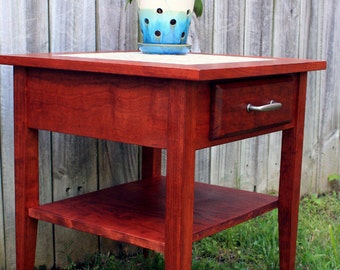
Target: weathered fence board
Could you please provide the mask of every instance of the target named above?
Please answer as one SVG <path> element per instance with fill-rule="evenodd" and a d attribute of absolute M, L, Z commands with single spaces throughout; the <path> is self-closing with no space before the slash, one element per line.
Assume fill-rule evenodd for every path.
<path fill-rule="evenodd" d="M 339 65 L 339 54 L 340 46 L 339 42 L 340 38 L 339 22 L 340 8 L 338 1 L 333 1 L 326 1 L 328 4 L 323 5 L 319 1 L 318 5 L 319 9 L 322 13 L 320 22 L 321 24 L 322 41 L 321 46 L 321 57 L 327 59 L 330 67 L 326 72 L 320 74 L 322 86 L 321 88 L 319 108 L 319 128 L 320 148 L 319 152 L 321 161 L 318 167 L 320 171 L 319 175 L 321 180 L 323 176 L 339 172 L 337 171 L 331 171 L 339 167 L 339 156 L 340 148 L 339 131 L 340 115 L 338 110 L 334 109 L 339 107 L 340 96 L 339 91 L 339 74 L 339 70 L 334 67 Z M 321 191 L 326 188 L 327 182 L 323 181 L 324 182 L 319 181 L 317 187 Z"/>
<path fill-rule="evenodd" d="M 138 37 L 137 32 L 138 28 L 137 21 L 137 7 L 136 3 L 131 4 L 130 6 L 126 7 L 126 1 L 108 0 L 97 0 L 97 49 L 102 51 L 113 50 L 136 50 Z"/>
<path fill-rule="evenodd" d="M 61 134 L 52 134 L 52 175 L 53 201 L 59 200 L 97 190 L 97 140 Z M 91 0 L 82 1 L 52 0 L 49 2 L 50 24 L 50 44 L 51 52 L 95 51 L 96 47 L 96 29 L 95 18 L 96 12 L 95 1 Z M 68 256 L 77 259 L 81 258 L 86 251 L 93 253 L 98 250 L 96 236 L 74 231 L 58 226 L 54 226 L 55 244 L 55 260 L 61 264 L 66 264 Z"/>
<path fill-rule="evenodd" d="M 40 169 L 39 173 L 40 189 L 39 200 L 41 204 L 48 203 L 52 202 L 53 189 L 52 187 L 51 158 L 52 155 L 51 150 L 51 133 L 46 131 L 39 131 L 39 163 Z M 54 262 L 54 250 L 53 235 L 53 231 L 54 225 L 43 222 L 40 222 L 38 226 L 38 239 L 44 239 L 40 241 L 37 241 L 36 256 L 36 265 L 47 265 L 52 266 Z"/>
<path fill-rule="evenodd" d="M 324 59 L 328 61 L 327 72 L 317 72 L 309 74 L 302 180 L 302 193 L 328 190 L 327 175 L 340 172 L 340 130 L 340 94 L 338 90 L 340 63 L 340 2 L 336 0 L 287 0 L 283 1 L 261 0 L 218 0 L 206 2 L 203 17 L 193 19 L 189 39 L 193 52 L 237 54 Z M 61 52 L 106 50 L 134 50 L 138 40 L 137 9 L 136 2 L 126 9 L 125 0 L 20 0 L 14 1 L 0 0 L 0 53 Z M 40 202 L 45 203 L 140 178 L 140 148 L 136 146 L 40 131 L 40 180 L 43 184 L 40 191 Z M 277 190 L 279 173 L 281 132 L 260 137 L 197 151 L 196 156 L 196 179 L 199 181 L 263 192 Z M 0 67 L 1 126 L 0 233 L 0 269 L 15 269 L 14 183 L 12 71 L 11 67 Z M 109 240 L 68 230 L 41 222 L 39 226 L 36 264 L 50 267 L 54 264 L 63 265 L 68 254 L 75 260 L 89 252 L 114 250 L 121 245 Z"/>
<path fill-rule="evenodd" d="M 339 23 L 340 9 L 339 2 L 335 0 L 322 2 L 309 0 L 311 1 L 302 1 L 301 7 L 300 46 L 300 57 L 324 59 L 328 61 L 328 67 L 326 72 L 317 72 L 310 74 L 308 82 L 308 88 L 305 129 L 304 154 L 302 190 L 318 192 L 328 189 L 327 177 L 331 174 L 339 172 L 339 112 L 338 108 L 339 100 L 339 92 L 336 86 L 339 81 L 339 41 Z"/>
<path fill-rule="evenodd" d="M 321 81 L 320 72 L 315 72 L 317 73 L 310 74 L 308 78 L 308 90 L 306 104 L 305 130 L 307 131 L 304 138 L 304 162 L 302 168 L 303 173 L 302 190 L 316 190 L 319 175 L 318 171 L 319 149 L 318 121 L 319 117 L 319 108 L 318 104 L 320 99 L 321 85 Z M 317 1 L 303 1 L 301 5 L 300 34 L 300 47 L 299 52 L 300 56 L 308 58 L 311 57 L 320 58 L 319 44 L 320 40 L 319 32 L 320 33 L 318 17 L 320 16 L 317 14 L 318 6 Z"/>
<path fill-rule="evenodd" d="M 26 37 L 26 53 L 35 52 L 49 52 L 49 18 L 48 1 L 30 0 L 25 2 L 25 17 L 24 17 Z M 52 201 L 52 177 L 50 167 L 51 169 L 50 133 L 41 131 L 39 133 L 39 152 L 40 156 L 39 160 L 40 164 L 39 178 L 41 183 L 40 188 L 40 203 L 47 203 Z M 53 245 L 53 225 L 41 222 L 38 227 L 38 238 L 45 240 L 37 242 L 36 257 L 36 265 L 53 265 L 54 260 Z"/>
<path fill-rule="evenodd" d="M 4 268 L 6 266 L 4 265 L 5 259 L 5 242 L 4 225 L 5 225 L 4 220 L 3 198 L 2 193 L 3 193 L 2 186 L 1 184 L 0 187 L 0 269 Z M 0 174 L 2 174 L 1 169 L 0 167 Z"/>
<path fill-rule="evenodd" d="M 213 31 L 213 53 L 226 54 L 244 54 L 244 46 L 245 22 L 244 18 L 246 1 L 216 1 L 214 7 L 214 12 L 211 16 L 214 20 L 210 31 Z M 230 144 L 218 146 L 211 148 L 210 156 L 205 157 L 210 163 L 210 175 L 211 183 L 221 185 L 240 188 L 241 173 L 240 160 L 241 146 L 243 142 L 235 142 Z"/>
<path fill-rule="evenodd" d="M 300 35 L 298 31 L 296 31 L 299 24 L 300 17 L 299 12 L 300 14 L 299 0 L 289 0 L 287 1 L 276 1 L 273 7 L 273 30 L 271 54 L 274 56 L 283 57 L 298 57 L 298 53 L 299 45 L 298 40 Z M 272 191 L 278 190 L 278 182 L 280 166 L 281 134 L 280 132 L 278 133 L 270 134 L 268 142 L 268 161 L 267 166 L 268 170 L 266 187 L 262 185 L 258 189 Z"/>
<path fill-rule="evenodd" d="M 1 73 L 0 81 L 1 93 L 1 159 L 2 173 L 1 177 L 3 205 L 4 237 L 3 242 L 5 246 L 4 262 L 0 262 L 0 266 L 7 269 L 14 269 L 15 251 L 15 232 L 14 209 L 14 190 L 13 135 L 13 119 L 12 74 L 12 68 L 8 67 L 3 67 Z M 26 11 L 25 6 L 25 1 L 8 1 L 0 0 L 0 50 L 2 53 L 25 52 L 26 48 L 25 15 Z"/>
<path fill-rule="evenodd" d="M 135 16 L 137 9 L 136 3 L 132 4 L 127 10 L 125 1 L 107 0 L 99 0 L 97 3 L 97 50 L 101 51 L 116 50 L 137 50 L 138 34 L 137 16 Z M 98 174 L 99 188 L 103 188 L 129 181 L 136 180 L 140 177 L 139 173 L 140 159 L 140 149 L 138 146 L 106 141 L 98 141 L 98 163 L 99 169 Z M 129 245 L 118 243 L 101 237 L 99 246 L 99 250 L 103 252 L 111 251 L 126 252 L 123 250 L 129 249 Z"/>
<path fill-rule="evenodd" d="M 1 238 L 1 246 L 5 249 L 3 254 L 1 254 L 1 258 L 4 258 L 4 261 L 0 261 L 0 268 L 4 269 L 10 262 L 14 260 L 15 242 L 14 211 L 14 190 L 13 151 L 13 144 L 12 140 L 13 136 L 13 116 L 11 112 L 11 106 L 13 106 L 13 101 L 10 93 L 12 90 L 12 85 L 11 81 L 12 77 L 12 69 L 6 67 L 1 70 L 0 75 L 0 87 L 6 86 L 6 92 L 1 92 L 1 160 L 2 164 L 1 173 L 1 186 L 2 198 L 1 202 L 2 206 L 1 213 L 2 217 L 1 232 L 0 236 Z"/>

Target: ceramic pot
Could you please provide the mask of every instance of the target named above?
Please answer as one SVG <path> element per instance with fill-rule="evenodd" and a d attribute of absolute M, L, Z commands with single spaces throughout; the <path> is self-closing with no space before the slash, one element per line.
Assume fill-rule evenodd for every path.
<path fill-rule="evenodd" d="M 140 48 L 143 52 L 150 53 L 155 49 L 156 53 L 186 53 L 189 49 L 190 45 L 187 45 L 188 34 L 194 7 L 195 0 L 138 0 L 138 12 L 142 41 Z"/>

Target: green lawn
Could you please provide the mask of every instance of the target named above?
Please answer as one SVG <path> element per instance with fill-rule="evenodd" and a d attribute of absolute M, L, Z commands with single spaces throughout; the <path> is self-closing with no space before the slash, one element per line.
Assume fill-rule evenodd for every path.
<path fill-rule="evenodd" d="M 236 269 L 267 270 L 279 269 L 278 240 L 277 211 L 273 211 L 262 216 L 202 240 L 193 245 L 193 269 L 197 270 L 218 269 Z M 296 269 L 305 270 L 321 270 L 325 269 L 334 270 L 340 270 L 340 193 L 333 192 L 325 195 L 310 195 L 301 199 L 298 234 Z M 80 269 L 99 269 L 103 270 L 116 269 L 132 270 L 149 269 L 164 269 L 164 261 L 162 255 L 152 252 L 146 260 L 142 254 L 136 254 L 132 256 L 122 256 L 118 257 L 108 254 L 99 254 L 88 256 L 80 263 L 71 262 L 67 269 L 73 270 Z"/>

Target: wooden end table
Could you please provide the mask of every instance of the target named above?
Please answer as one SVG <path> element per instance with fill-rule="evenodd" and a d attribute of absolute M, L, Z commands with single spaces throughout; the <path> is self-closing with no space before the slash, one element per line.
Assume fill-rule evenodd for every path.
<path fill-rule="evenodd" d="M 108 53 L 4 55 L 0 56 L 0 63 L 14 66 L 16 234 L 17 269 L 33 269 L 34 264 L 38 219 L 74 229 L 129 243 L 164 253 L 166 270 L 187 270 L 191 268 L 193 242 L 277 208 L 279 212 L 280 269 L 294 269 L 297 228 L 307 75 L 308 71 L 325 69 L 326 63 L 322 61 L 195 54 L 183 56 L 164 56 L 146 55 L 136 52 L 106 52 Z M 134 144 L 143 146 L 143 157 L 142 180 L 39 206 L 38 130 L 45 130 Z M 279 192 L 279 197 L 194 182 L 196 150 L 281 130 L 283 130 Z M 161 152 L 162 148 L 167 149 L 166 177 L 160 175 Z"/>

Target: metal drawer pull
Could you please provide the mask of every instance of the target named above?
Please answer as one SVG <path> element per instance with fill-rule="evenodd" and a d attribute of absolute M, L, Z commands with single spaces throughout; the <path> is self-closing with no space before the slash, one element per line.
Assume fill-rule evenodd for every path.
<path fill-rule="evenodd" d="M 260 106 L 255 106 L 251 104 L 248 104 L 247 107 L 247 111 L 249 112 L 254 111 L 261 112 L 265 112 L 278 110 L 282 108 L 282 103 L 276 102 L 273 100 L 271 100 L 269 104 L 264 105 Z"/>

